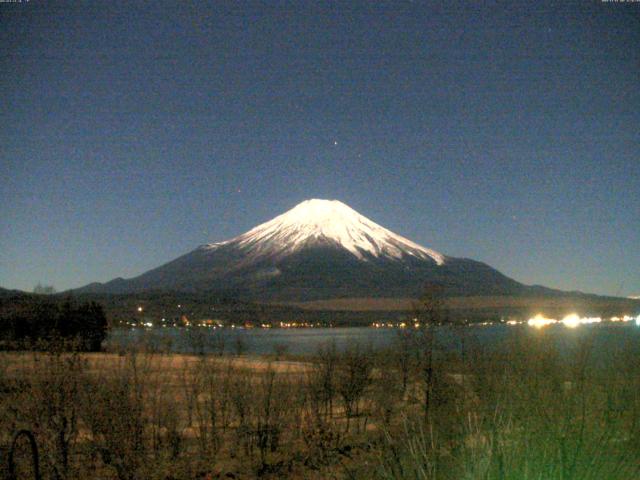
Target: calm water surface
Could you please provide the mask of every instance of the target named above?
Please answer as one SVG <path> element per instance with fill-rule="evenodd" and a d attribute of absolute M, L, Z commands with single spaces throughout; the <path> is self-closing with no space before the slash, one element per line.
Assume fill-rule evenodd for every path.
<path fill-rule="evenodd" d="M 280 347 L 292 354 L 313 354 L 320 348 L 335 344 L 337 350 L 344 350 L 347 346 L 357 344 L 375 349 L 390 348 L 397 344 L 399 330 L 388 328 L 377 329 L 366 327 L 340 328 L 257 329 L 213 329 L 195 328 L 117 329 L 111 332 L 107 342 L 111 349 L 128 348 L 137 345 L 179 353 L 217 352 L 224 346 L 224 352 L 235 353 L 239 347 L 247 354 L 272 354 Z M 526 325 L 512 326 L 501 324 L 483 326 L 449 327 L 437 327 L 436 332 L 437 343 L 440 349 L 454 351 L 460 349 L 462 345 L 473 345 L 490 349 L 506 344 L 505 340 L 514 339 L 525 342 L 537 337 L 543 336 L 556 343 L 560 350 L 576 348 L 583 341 L 592 340 L 594 352 L 614 352 L 630 344 L 640 346 L 640 328 L 631 322 L 626 324 L 612 324 L 586 325 L 573 329 L 560 325 L 552 325 L 539 330 Z"/>

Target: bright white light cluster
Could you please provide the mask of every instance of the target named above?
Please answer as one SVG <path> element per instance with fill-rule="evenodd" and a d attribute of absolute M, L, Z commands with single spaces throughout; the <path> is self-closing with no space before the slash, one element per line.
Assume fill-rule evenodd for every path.
<path fill-rule="evenodd" d="M 575 328 L 582 324 L 586 324 L 599 323 L 603 320 L 599 317 L 581 317 L 576 314 L 570 314 L 562 319 L 561 323 L 570 328 Z"/>
<path fill-rule="evenodd" d="M 541 328 L 548 325 L 557 323 L 558 321 L 554 319 L 546 318 L 543 315 L 539 314 L 534 317 L 528 320 L 528 325 L 538 328 Z"/>
<path fill-rule="evenodd" d="M 613 322 L 626 322 L 635 321 L 637 325 L 640 325 L 640 315 L 634 318 L 634 317 L 627 315 L 625 315 L 621 317 L 614 316 L 616 317 L 611 317 L 610 321 Z"/>
<path fill-rule="evenodd" d="M 538 328 L 541 328 L 550 325 L 560 323 L 569 328 L 575 328 L 581 325 L 599 323 L 600 323 L 604 320 L 600 317 L 580 317 L 577 313 L 572 313 L 559 320 L 551 318 L 547 318 L 540 314 L 533 317 L 528 320 L 528 325 Z M 636 325 L 640 326 L 640 314 L 636 317 L 626 315 L 622 317 L 615 316 L 610 318 L 609 321 L 614 322 L 626 322 L 635 321 Z"/>

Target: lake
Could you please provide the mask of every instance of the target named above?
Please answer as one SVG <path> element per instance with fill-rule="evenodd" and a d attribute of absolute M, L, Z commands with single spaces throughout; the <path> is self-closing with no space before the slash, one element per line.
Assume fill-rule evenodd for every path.
<path fill-rule="evenodd" d="M 320 348 L 334 344 L 338 350 L 344 350 L 347 346 L 357 344 L 375 349 L 392 348 L 398 337 L 399 329 L 362 327 L 344 328 L 314 328 L 264 329 L 260 328 L 248 329 L 231 328 L 215 329 L 196 327 L 193 328 L 116 329 L 111 332 L 107 340 L 108 348 L 114 350 L 140 345 L 153 349 L 178 353 L 214 353 L 224 349 L 224 353 L 235 353 L 239 347 L 244 354 L 272 354 L 280 347 L 289 353 L 298 355 L 313 354 Z M 516 325 L 496 324 L 480 326 L 450 327 L 436 327 L 436 340 L 440 349 L 454 351 L 460 349 L 462 344 L 477 345 L 490 349 L 503 344 L 506 339 L 519 337 L 523 339 L 544 336 L 557 343 L 560 350 L 573 348 L 582 340 L 593 338 L 595 352 L 612 352 L 623 347 L 627 343 L 640 344 L 640 327 L 633 322 L 621 324 L 606 323 L 594 325 L 585 325 L 572 329 L 558 324 L 539 329 L 526 325 Z"/>

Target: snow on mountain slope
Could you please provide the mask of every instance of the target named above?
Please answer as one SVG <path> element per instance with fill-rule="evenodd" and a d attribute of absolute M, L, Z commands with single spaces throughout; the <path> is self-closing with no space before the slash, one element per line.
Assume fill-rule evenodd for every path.
<path fill-rule="evenodd" d="M 431 259 L 438 265 L 445 264 L 445 256 L 435 251 L 426 248 L 388 230 L 363 216 L 340 201 L 332 200 L 311 199 L 303 202 L 281 215 L 252 229 L 244 234 L 227 241 L 205 245 L 204 249 L 214 250 L 224 245 L 232 245 L 245 250 L 252 256 L 273 256 L 278 257 L 289 254 L 309 245 L 334 243 L 343 247 L 359 259 L 366 260 L 368 256 L 400 259 L 404 256 L 411 256 L 423 259 Z"/>

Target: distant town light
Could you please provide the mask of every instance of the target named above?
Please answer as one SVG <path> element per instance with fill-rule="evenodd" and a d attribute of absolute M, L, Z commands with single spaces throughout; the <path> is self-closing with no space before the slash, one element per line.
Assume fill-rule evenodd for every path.
<path fill-rule="evenodd" d="M 588 317 L 584 318 L 581 318 L 581 323 L 585 324 L 598 323 L 602 322 L 602 318 L 600 317 Z"/>
<path fill-rule="evenodd" d="M 142 306 L 138 306 L 137 309 L 138 312 L 142 312 L 143 311 L 143 307 Z"/>
<path fill-rule="evenodd" d="M 575 328 L 579 326 L 581 322 L 580 318 L 577 314 L 573 313 L 564 317 L 561 322 L 567 327 L 570 328 Z"/>
<path fill-rule="evenodd" d="M 529 319 L 527 323 L 529 323 L 527 324 L 536 328 L 540 328 L 544 327 L 548 325 L 557 323 L 557 320 L 553 319 L 546 318 L 541 314 L 539 314 L 534 317 Z"/>

